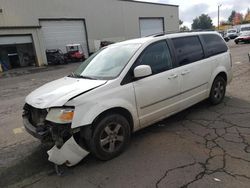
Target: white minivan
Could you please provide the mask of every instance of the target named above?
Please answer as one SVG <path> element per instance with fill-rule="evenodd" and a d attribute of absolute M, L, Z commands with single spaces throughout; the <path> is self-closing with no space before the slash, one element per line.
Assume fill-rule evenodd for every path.
<path fill-rule="evenodd" d="M 65 164 L 69 166 L 75 165 L 89 153 L 101 160 L 108 160 L 117 156 L 125 149 L 129 142 L 132 133 L 191 106 L 205 99 L 209 99 L 212 104 L 218 104 L 223 100 L 227 84 L 232 80 L 232 65 L 230 53 L 222 37 L 217 32 L 192 32 L 188 33 L 163 34 L 121 42 L 103 48 L 94 54 L 81 64 L 77 70 L 65 77 L 46 84 L 29 94 L 26 98 L 23 115 L 24 125 L 28 132 L 45 143 L 52 142 L 53 146 L 48 152 L 50 161 L 58 165 Z"/>

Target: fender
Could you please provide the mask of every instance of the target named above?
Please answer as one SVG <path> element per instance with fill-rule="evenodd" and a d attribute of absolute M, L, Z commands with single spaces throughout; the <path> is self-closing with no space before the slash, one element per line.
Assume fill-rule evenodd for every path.
<path fill-rule="evenodd" d="M 121 98 L 109 98 L 111 99 L 102 100 L 102 102 L 99 101 L 98 103 L 94 101 L 90 101 L 86 104 L 80 105 L 75 107 L 75 112 L 71 127 L 71 128 L 75 128 L 92 124 L 96 117 L 97 117 L 102 113 L 110 109 L 118 107 L 123 108 L 129 111 L 133 119 L 134 125 L 134 130 L 140 129 L 139 128 L 139 121 L 137 115 L 137 109 L 135 108 L 136 104 L 132 104 L 125 100 Z"/>
<path fill-rule="evenodd" d="M 226 70 L 225 66 L 218 66 L 213 72 L 208 83 L 208 96 L 209 96 L 212 85 L 215 78 L 219 73 L 224 72 L 227 76 L 228 81 L 230 77 L 227 70 Z"/>

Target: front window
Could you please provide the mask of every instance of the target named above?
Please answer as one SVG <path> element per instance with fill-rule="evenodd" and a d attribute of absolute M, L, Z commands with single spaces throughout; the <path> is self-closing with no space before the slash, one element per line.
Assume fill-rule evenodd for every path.
<path fill-rule="evenodd" d="M 68 52 L 74 52 L 79 51 L 79 46 L 75 46 L 77 45 L 73 46 L 68 46 L 66 47 Z"/>
<path fill-rule="evenodd" d="M 168 70 L 172 68 L 172 61 L 169 49 L 167 45 L 166 41 L 161 41 L 152 44 L 144 50 L 144 51 L 139 58 L 136 63 L 136 66 L 141 65 L 148 65 L 151 67 L 153 75 L 154 74 L 155 74 Z"/>
<path fill-rule="evenodd" d="M 228 30 L 228 33 L 236 33 L 236 30 Z"/>
<path fill-rule="evenodd" d="M 109 80 L 112 79 L 116 78 L 118 76 L 141 45 L 142 44 L 125 44 L 121 45 L 114 45 L 100 50 L 94 54 L 90 57 L 78 67 L 78 69 L 71 75 L 78 77 L 93 79 Z"/>

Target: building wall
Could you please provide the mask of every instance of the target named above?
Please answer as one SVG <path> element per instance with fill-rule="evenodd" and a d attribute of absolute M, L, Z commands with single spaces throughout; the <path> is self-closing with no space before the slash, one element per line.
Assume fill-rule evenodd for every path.
<path fill-rule="evenodd" d="M 178 31 L 179 29 L 179 16 L 178 7 L 169 6 L 165 6 L 148 4 L 136 3 L 124 1 L 122 4 L 123 16 L 125 25 L 125 29 L 126 37 L 129 38 L 140 37 L 139 21 L 138 17 L 164 17 L 164 25 L 165 31 Z"/>
<path fill-rule="evenodd" d="M 39 26 L 39 19 L 78 18 L 86 19 L 85 20 L 87 31 L 89 47 L 91 52 L 95 50 L 95 41 L 102 40 L 106 40 L 119 41 L 127 39 L 140 37 L 139 22 L 139 17 L 164 17 L 165 31 L 177 31 L 179 28 L 178 6 L 167 6 L 118 0 L 41 0 L 0 0 L 0 6 L 3 10 L 3 14 L 0 14 L 0 26 L 2 27 Z M 33 37 L 39 64 L 46 59 L 44 52 L 37 52 L 41 50 L 45 51 L 44 48 L 41 31 L 38 29 L 26 29 L 11 31 L 14 33 L 22 32 L 20 33 L 31 32 Z M 4 32 L 0 28 L 0 35 L 8 30 L 6 28 Z"/>

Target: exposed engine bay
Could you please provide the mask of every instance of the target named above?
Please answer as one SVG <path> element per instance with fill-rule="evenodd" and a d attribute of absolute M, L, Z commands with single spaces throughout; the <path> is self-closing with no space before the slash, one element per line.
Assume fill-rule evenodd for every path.
<path fill-rule="evenodd" d="M 48 112 L 46 109 L 38 109 L 31 106 L 25 103 L 23 114 L 23 119 L 26 130 L 32 135 L 37 138 L 40 139 L 43 144 L 49 145 L 51 149 L 47 152 L 49 156 L 47 159 L 57 165 L 62 165 L 64 164 L 68 166 L 72 166 L 78 163 L 89 153 L 86 148 L 85 144 L 81 138 L 82 136 L 80 128 L 75 129 L 71 129 L 71 123 L 63 124 L 59 124 L 48 121 L 46 119 Z"/>

